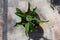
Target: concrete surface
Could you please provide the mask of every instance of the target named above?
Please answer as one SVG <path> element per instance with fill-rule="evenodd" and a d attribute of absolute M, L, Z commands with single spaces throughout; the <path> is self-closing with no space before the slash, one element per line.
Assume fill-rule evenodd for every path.
<path fill-rule="evenodd" d="M 2 40 L 2 39 L 4 40 L 28 40 L 30 38 L 26 36 L 24 32 L 24 27 L 18 27 L 18 28 L 15 28 L 13 27 L 16 21 L 21 21 L 20 19 L 22 19 L 16 16 L 14 13 L 15 13 L 15 9 L 17 7 L 22 9 L 22 11 L 26 11 L 27 7 L 28 0 L 8 0 L 8 6 L 7 6 L 7 3 L 6 3 L 7 1 L 5 1 L 6 5 L 3 6 L 3 1 L 2 0 L 0 0 L 0 40 Z M 59 25 L 60 24 L 60 21 L 59 18 L 57 17 L 58 22 L 55 24 L 54 20 L 52 20 L 52 23 L 49 24 L 49 25 L 52 25 L 55 26 L 52 28 L 50 26 L 48 27 L 48 25 L 47 25 L 48 23 L 47 24 L 43 24 L 41 26 L 43 26 L 42 28 L 44 29 L 44 39 L 42 37 L 41 40 L 47 40 L 47 39 L 50 39 L 50 40 L 60 40 L 60 31 L 59 31 L 60 27 L 59 27 L 60 25 Z M 5 27 L 3 28 L 2 23 L 3 23 L 3 21 L 6 23 L 6 20 L 5 21 L 2 19 L 3 18 L 3 16 L 2 16 L 4 12 L 3 11 L 5 11 L 5 13 L 7 13 L 7 11 L 6 10 L 8 10 L 8 23 L 7 23 L 8 27 L 6 28 L 6 25 L 4 24 Z M 47 2 L 44 2 L 44 0 L 43 0 L 43 4 L 42 1 L 40 3 L 37 3 L 39 0 L 38 1 L 35 1 L 36 3 L 35 3 L 36 5 L 33 5 L 35 7 L 37 5 L 38 8 L 39 9 L 38 5 L 37 4 L 40 4 L 40 8 L 43 8 L 44 9 L 43 11 L 46 12 L 46 11 L 44 11 L 44 10 L 46 10 L 46 9 L 44 9 L 47 5 L 45 3 Z M 54 15 L 54 18 L 56 14 Z M 7 17 L 4 15 L 4 17 Z M 1 36 L 3 35 L 4 37 Z M 58 25 L 57 23 L 59 23 Z M 44 4 L 45 4 L 45 7 Z M 4 10 L 3 10 L 4 7 Z M 46 15 L 45 15 L 46 18 Z M 54 31 L 51 31 L 54 30 Z M 34 2 L 33 3 L 34 4 Z M 5 8 L 6 7 L 6 9 Z M 7 9 L 7 8 L 9 8 Z M 16 19 L 16 18 L 18 18 Z M 46 25 L 44 26 L 44 25 Z M 47 31 L 47 30 L 49 30 Z M 6 34 L 8 34 L 6 35 Z M 53 35 L 53 34 L 55 34 Z M 46 0 L 45 1 L 46 1 Z M 6 6 L 7 6 L 7 7 Z M 48 8 L 48 7 L 47 7 Z M 43 13 L 43 12 L 42 12 Z M 49 12 L 48 12 L 49 13 Z M 49 16 L 48 16 L 49 17 Z M 60 17 L 60 16 L 59 16 Z M 52 18 L 52 17 L 51 17 Z M 5 18 L 4 18 L 5 19 Z M 5 31 L 4 30 L 5 30 Z M 4 31 L 4 32 L 3 31 Z M 4 34 L 4 35 L 3 35 Z M 3 39 L 4 38 L 4 39 Z"/>
<path fill-rule="evenodd" d="M 2 31 L 2 26 L 3 20 L 2 20 L 3 8 L 3 2 L 4 1 L 0 0 L 0 40 L 2 40 L 2 33 L 3 29 Z"/>

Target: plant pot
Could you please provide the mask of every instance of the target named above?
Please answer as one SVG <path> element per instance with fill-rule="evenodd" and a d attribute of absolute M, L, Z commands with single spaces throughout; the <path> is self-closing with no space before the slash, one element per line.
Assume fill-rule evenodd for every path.
<path fill-rule="evenodd" d="M 43 28 L 41 26 L 37 25 L 35 27 L 37 26 L 39 28 L 35 28 L 37 29 L 31 32 L 29 32 L 29 38 L 35 40 L 40 40 L 40 38 L 43 38 L 44 32 Z"/>

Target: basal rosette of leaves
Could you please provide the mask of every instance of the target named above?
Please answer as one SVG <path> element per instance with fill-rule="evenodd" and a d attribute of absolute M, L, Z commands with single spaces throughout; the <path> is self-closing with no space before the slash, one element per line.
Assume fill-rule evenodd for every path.
<path fill-rule="evenodd" d="M 21 9 L 17 8 L 16 9 L 16 13 L 15 14 L 20 17 L 21 17 L 22 21 L 20 22 L 16 22 L 15 26 L 17 27 L 19 25 L 23 25 L 25 28 L 25 34 L 28 35 L 28 33 L 34 31 L 35 29 L 35 25 L 38 24 L 46 22 L 49 22 L 47 21 L 43 21 L 35 15 L 36 13 L 37 6 L 36 8 L 33 8 L 32 12 L 30 8 L 31 7 L 29 1 L 28 3 L 28 8 L 27 12 L 23 12 Z"/>

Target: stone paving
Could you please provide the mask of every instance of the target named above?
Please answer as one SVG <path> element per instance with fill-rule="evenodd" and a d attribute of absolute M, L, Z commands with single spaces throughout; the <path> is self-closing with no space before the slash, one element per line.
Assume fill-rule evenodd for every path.
<path fill-rule="evenodd" d="M 3 2 L 4 1 L 0 0 L 0 40 L 2 40 L 2 33 L 3 35 L 2 30 L 2 26 L 3 20 L 2 20 L 3 8 Z"/>
<path fill-rule="evenodd" d="M 2 40 L 2 24 L 1 19 L 2 19 L 0 15 L 0 40 Z"/>
<path fill-rule="evenodd" d="M 7 38 L 8 40 L 28 40 L 28 37 L 26 37 L 26 35 L 24 34 L 24 28 L 23 27 L 20 28 L 19 26 L 18 28 L 14 28 L 13 25 L 15 24 L 16 21 L 16 18 L 18 18 L 17 20 L 19 20 L 19 18 L 18 17 L 16 17 L 16 15 L 14 14 L 15 13 L 15 9 L 17 6 L 18 8 L 25 9 L 21 11 L 24 11 L 25 10 L 26 11 L 27 8 L 27 2 L 28 0 L 8 0 L 8 15 L 9 17 L 8 17 L 8 20 L 9 20 L 8 26 L 9 28 L 7 29 L 8 30 Z M 3 19 L 2 19 L 2 15 L 3 15 L 3 1 L 2 0 L 0 0 L 0 40 L 2 40 L 2 35 L 3 33 L 2 32 L 3 32 L 3 27 L 2 27 Z M 57 38 L 55 40 L 60 40 L 60 32 L 59 33 L 58 32 L 55 32 L 55 37 Z M 48 33 L 44 35 L 46 38 L 49 38 L 49 36 L 51 37 L 50 35 L 53 35 Z M 45 26 L 43 27 L 44 28 L 44 30 L 47 30 L 45 29 Z M 51 30 L 47 32 L 50 32 Z M 49 35 L 48 37 L 46 35 Z M 57 31 L 59 31 L 58 29 Z M 21 5 L 23 5 L 21 6 Z M 51 38 L 50 39 L 51 40 Z M 26 3 L 25 3 L 26 2 Z M 50 29 L 50 28 L 49 29 Z M 48 29 L 47 29 L 48 30 Z M 45 32 L 46 33 L 46 32 Z M 42 40 L 43 40 L 43 39 Z"/>

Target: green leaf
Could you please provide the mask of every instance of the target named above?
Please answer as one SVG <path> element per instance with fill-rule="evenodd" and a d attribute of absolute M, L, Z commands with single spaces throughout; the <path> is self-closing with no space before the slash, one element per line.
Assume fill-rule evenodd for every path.
<path fill-rule="evenodd" d="M 16 11 L 22 13 L 24 13 L 18 8 L 16 8 Z"/>
<path fill-rule="evenodd" d="M 35 28 L 34 29 L 35 24 L 31 22 L 30 23 L 30 30 L 28 31 L 32 32 Z"/>
<path fill-rule="evenodd" d="M 32 16 L 28 15 L 27 15 L 26 19 L 27 21 L 31 21 L 32 20 Z"/>
<path fill-rule="evenodd" d="M 24 17 L 26 16 L 20 13 L 21 12 L 16 12 L 15 14 L 20 17 Z"/>
<path fill-rule="evenodd" d="M 30 12 L 30 6 L 31 6 L 29 1 L 28 4 L 28 12 Z"/>
<path fill-rule="evenodd" d="M 36 23 L 40 24 L 38 23 L 44 23 L 49 21 L 43 21 L 35 17 L 32 19 L 36 21 Z"/>
<path fill-rule="evenodd" d="M 36 12 L 37 7 L 35 7 L 32 12 L 32 14 L 35 14 Z"/>
<path fill-rule="evenodd" d="M 37 7 L 32 10 L 34 11 L 31 11 L 30 7 L 30 5 L 31 7 L 30 2 L 28 2 L 28 9 L 26 13 L 29 15 L 35 16 L 34 15 L 35 11 L 37 8 Z"/>
<path fill-rule="evenodd" d="M 22 25 L 22 23 L 18 22 L 14 25 L 17 26 Z"/>
<path fill-rule="evenodd" d="M 42 21 L 41 19 L 40 23 L 41 23 L 50 22 L 48 21 Z"/>
<path fill-rule="evenodd" d="M 32 12 L 30 8 L 31 4 L 30 6 L 30 2 L 28 2 L 28 8 L 26 14 L 28 15 L 32 15 Z"/>
<path fill-rule="evenodd" d="M 36 23 L 40 23 L 40 19 L 39 19 L 36 17 L 35 16 L 32 20 L 36 21 Z"/>
<path fill-rule="evenodd" d="M 15 14 L 20 17 L 26 17 L 26 15 L 18 8 L 16 8 L 16 13 Z"/>
<path fill-rule="evenodd" d="M 25 25 L 25 23 L 21 22 L 16 22 L 15 26 Z"/>
<path fill-rule="evenodd" d="M 25 24 L 25 31 L 26 35 L 28 35 L 30 23 L 29 22 Z"/>

